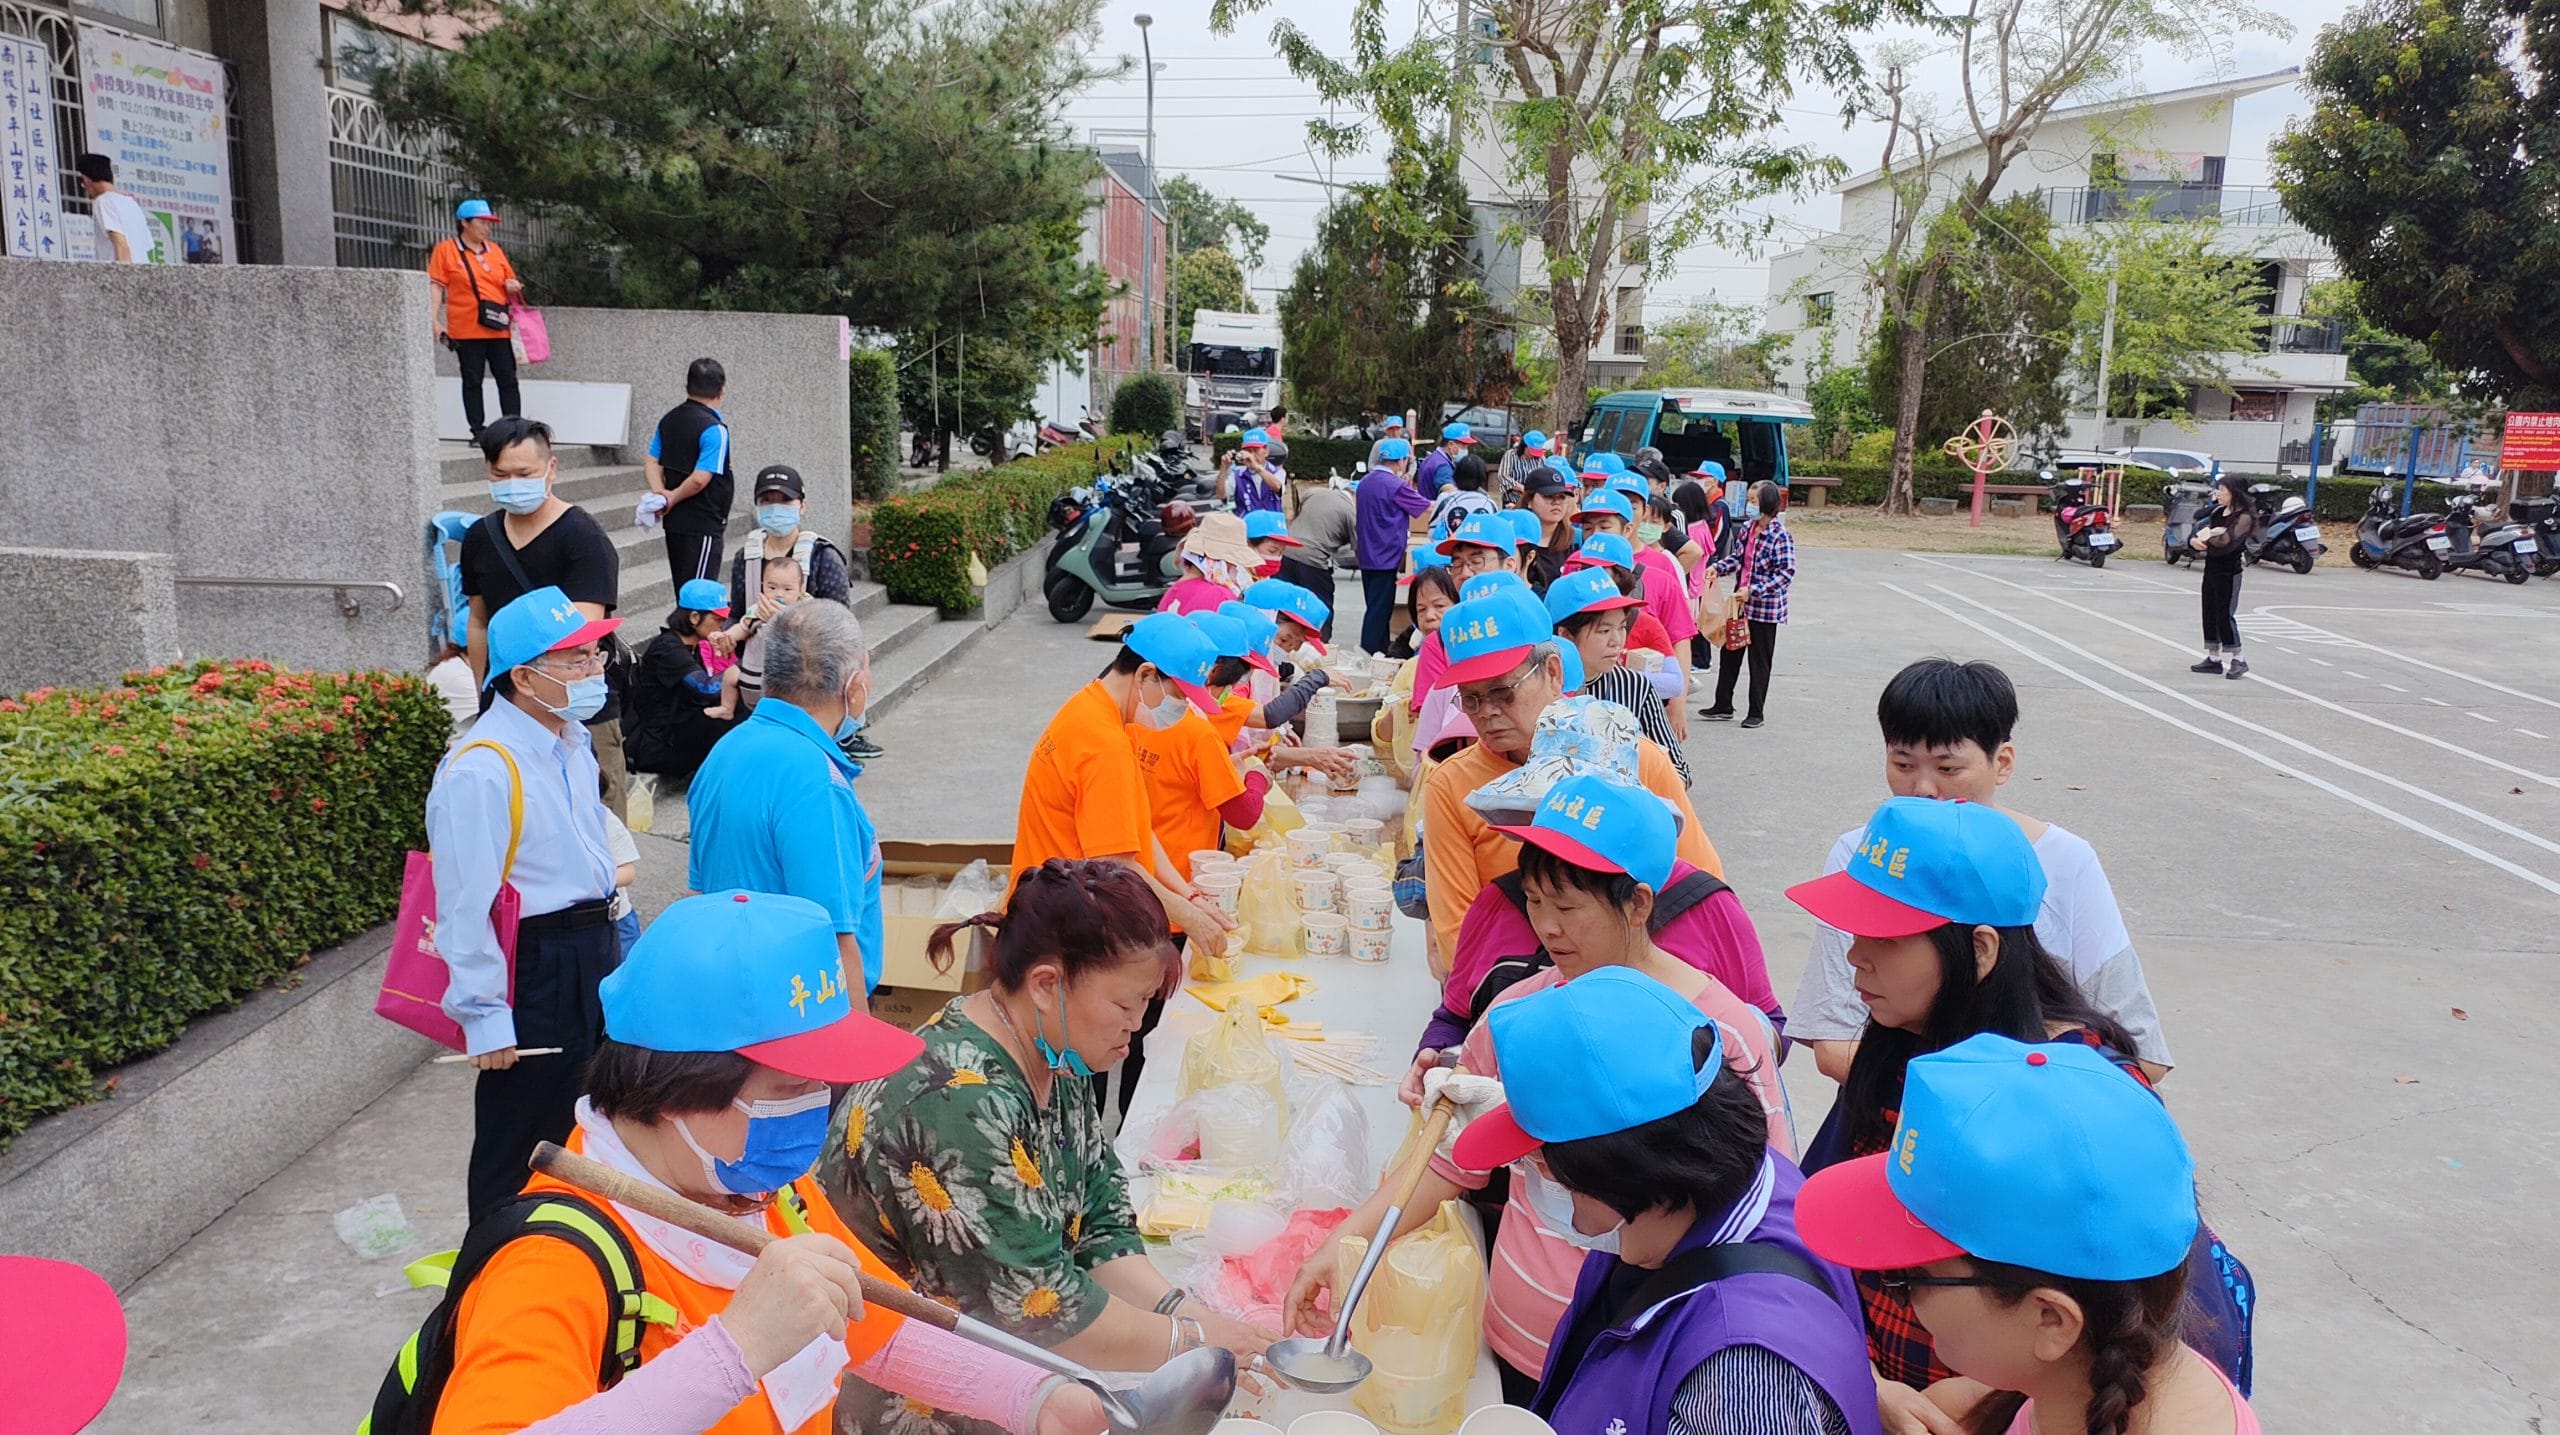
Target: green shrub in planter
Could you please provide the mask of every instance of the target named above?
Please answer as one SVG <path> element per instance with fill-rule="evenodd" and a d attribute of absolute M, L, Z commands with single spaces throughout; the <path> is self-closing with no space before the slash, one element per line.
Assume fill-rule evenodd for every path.
<path fill-rule="evenodd" d="M 894 352 L 888 350 L 856 349 L 850 357 L 848 378 L 852 495 L 856 502 L 878 499 L 893 490 L 897 477 L 900 413 Z"/>
<path fill-rule="evenodd" d="M 1109 415 L 1109 428 L 1113 434 L 1134 434 L 1152 440 L 1181 427 L 1181 396 L 1172 381 L 1161 375 L 1149 373 L 1135 376 L 1121 383 L 1113 392 Z"/>
<path fill-rule="evenodd" d="M 264 662 L 205 662 L 127 674 L 121 685 L 101 690 L 38 689 L 0 702 L 0 1149 L 38 1118 L 89 1099 L 97 1069 L 143 1056 L 173 1042 L 191 1018 L 233 1003 L 288 973 L 315 953 L 394 917 L 406 851 L 424 845 L 423 800 L 450 728 L 445 708 L 418 678 L 388 673 L 293 673 Z"/>
<path fill-rule="evenodd" d="M 871 572 L 887 589 L 891 602 L 933 606 L 948 611 L 967 611 L 979 601 L 968 570 L 972 553 L 988 568 L 1037 544 L 1047 534 L 1049 505 L 1061 494 L 1096 477 L 1110 460 L 1132 449 L 1132 439 L 1075 444 L 987 470 L 953 474 L 931 488 L 885 500 L 872 508 Z"/>

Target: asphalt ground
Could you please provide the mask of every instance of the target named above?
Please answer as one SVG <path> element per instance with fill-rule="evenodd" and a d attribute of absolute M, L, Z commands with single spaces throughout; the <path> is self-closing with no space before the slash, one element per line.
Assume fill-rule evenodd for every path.
<path fill-rule="evenodd" d="M 1873 700 L 1893 670 L 1930 653 L 1999 661 L 2021 688 L 2020 767 L 2003 800 L 2091 839 L 2122 903 L 2179 1063 L 2162 1090 L 2196 1152 L 2206 1215 L 2257 1276 L 2257 1408 L 2272 1431 L 2542 1433 L 2560 1390 L 2560 1276 L 2545 1211 L 2560 1170 L 2560 1063 L 2545 1036 L 2560 985 L 2560 586 L 2338 571 L 2250 573 L 2241 598 L 2253 676 L 2238 682 L 2196 675 L 2199 576 L 2125 558 L 2100 571 L 2035 559 L 1804 548 L 1764 729 L 1692 721 L 1696 805 L 1764 939 L 1780 996 L 1792 996 L 1812 930 L 1781 889 L 1816 875 L 1829 844 L 1884 795 Z M 96 1430 L 347 1431 L 361 1415 L 391 1355 L 431 1301 L 399 1287 L 398 1261 L 456 1239 L 470 1079 L 430 1066 L 231 1211 L 126 1294 L 134 1331 L 125 1387 Z M 999 627 L 878 726 L 889 755 L 862 778 L 864 798 L 886 837 L 1008 836 L 1030 737 L 1111 651 L 1031 608 Z M 420 1237 L 411 1253 L 368 1262 L 333 1234 L 333 1213 L 382 1192 L 398 1195 Z M 655 909 L 682 889 L 681 847 L 645 836 L 641 902 Z M 1805 1133 L 1827 1107 L 1831 1087 L 1799 1056 L 1788 1072 Z"/>

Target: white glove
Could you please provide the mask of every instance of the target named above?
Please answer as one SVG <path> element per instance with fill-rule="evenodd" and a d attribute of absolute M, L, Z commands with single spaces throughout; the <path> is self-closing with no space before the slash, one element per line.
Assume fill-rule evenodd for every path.
<path fill-rule="evenodd" d="M 643 496 L 639 501 L 635 511 L 634 526 L 644 530 L 656 529 L 661 525 L 660 513 L 669 505 L 664 495 L 652 492 Z"/>
<path fill-rule="evenodd" d="M 1434 1067 L 1425 1073 L 1423 1079 L 1423 1109 L 1427 1114 L 1444 1096 L 1453 1108 L 1452 1117 L 1435 1151 L 1441 1158 L 1454 1161 L 1454 1146 L 1463 1130 L 1476 1119 L 1504 1103 L 1506 1096 L 1503 1084 L 1495 1078 L 1460 1072 L 1444 1067 Z"/>

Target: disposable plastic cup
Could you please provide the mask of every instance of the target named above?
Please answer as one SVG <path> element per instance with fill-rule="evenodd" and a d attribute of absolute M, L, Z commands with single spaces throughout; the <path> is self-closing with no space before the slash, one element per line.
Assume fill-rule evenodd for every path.
<path fill-rule="evenodd" d="M 1329 913 L 1339 911 L 1341 886 L 1339 875 L 1327 869 L 1300 869 L 1294 876 L 1299 907 L 1302 912 Z"/>
<path fill-rule="evenodd" d="M 1331 852 L 1332 832 L 1327 826 L 1310 824 L 1289 832 L 1287 840 L 1288 849 L 1293 865 L 1301 869 L 1322 869 L 1325 857 Z"/>
<path fill-rule="evenodd" d="M 1347 919 L 1337 913 L 1315 911 L 1305 913 L 1301 918 L 1306 954 L 1312 956 L 1341 956 L 1345 954 L 1348 942 L 1349 926 Z"/>
<path fill-rule="evenodd" d="M 1384 933 L 1391 929 L 1392 898 L 1390 889 L 1376 885 L 1345 887 L 1341 899 L 1341 910 L 1356 931 Z"/>
<path fill-rule="evenodd" d="M 1383 840 L 1384 823 L 1380 819 L 1372 817 L 1344 818 L 1339 824 L 1348 836 L 1348 849 L 1364 853 L 1374 852 Z"/>
<path fill-rule="evenodd" d="M 1213 900 L 1221 912 L 1231 917 L 1238 914 L 1244 878 L 1243 873 L 1234 870 L 1199 872 L 1195 871 L 1193 885 Z"/>
<path fill-rule="evenodd" d="M 1367 964 L 1382 964 L 1389 960 L 1392 943 L 1392 933 L 1384 928 L 1369 929 L 1355 927 L 1349 934 L 1349 955 L 1353 960 Z"/>
<path fill-rule="evenodd" d="M 1237 859 L 1222 849 L 1198 849 L 1188 854 L 1192 872 L 1195 876 L 1214 871 L 1230 869 L 1237 865 Z"/>
<path fill-rule="evenodd" d="M 1324 860 L 1324 865 L 1341 876 L 1346 883 L 1358 877 L 1374 876 L 1376 872 L 1374 861 L 1368 854 L 1356 851 L 1328 853 Z"/>
<path fill-rule="evenodd" d="M 1378 1427 L 1365 1417 L 1348 1410 L 1320 1410 L 1301 1415 L 1289 1425 L 1287 1435 L 1379 1435 Z"/>

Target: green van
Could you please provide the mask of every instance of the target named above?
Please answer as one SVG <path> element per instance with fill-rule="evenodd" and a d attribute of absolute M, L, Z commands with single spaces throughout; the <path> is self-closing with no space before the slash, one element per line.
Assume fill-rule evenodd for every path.
<path fill-rule="evenodd" d="M 1810 426 L 1814 416 L 1810 404 L 1774 393 L 1729 389 L 1630 390 L 1605 396 L 1594 405 L 1577 434 L 1574 455 L 1577 463 L 1593 451 L 1606 449 L 1630 457 L 1648 444 L 1660 450 L 1674 474 L 1691 472 L 1700 460 L 1715 459 L 1724 465 L 1729 478 L 1786 483 L 1789 475 L 1785 430 L 1791 426 Z"/>

